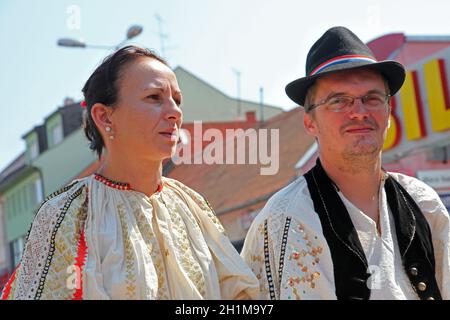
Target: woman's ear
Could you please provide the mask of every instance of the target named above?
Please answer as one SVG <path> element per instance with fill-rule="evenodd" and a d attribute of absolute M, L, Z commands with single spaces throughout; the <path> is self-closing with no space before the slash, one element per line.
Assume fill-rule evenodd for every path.
<path fill-rule="evenodd" d="M 106 133 L 106 127 L 110 127 L 112 130 L 112 123 L 111 119 L 112 109 L 101 103 L 96 103 L 92 106 L 91 111 L 91 116 L 97 127 L 102 133 Z"/>
<path fill-rule="evenodd" d="M 318 130 L 317 123 L 314 118 L 314 115 L 310 113 L 306 113 L 305 111 L 303 118 L 303 121 L 305 129 L 306 129 L 307 133 L 315 137 L 317 137 L 319 131 Z"/>

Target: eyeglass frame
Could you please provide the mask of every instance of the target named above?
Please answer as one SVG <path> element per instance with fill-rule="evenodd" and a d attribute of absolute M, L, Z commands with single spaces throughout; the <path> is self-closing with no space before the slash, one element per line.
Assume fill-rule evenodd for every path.
<path fill-rule="evenodd" d="M 368 108 L 364 100 L 368 96 L 372 94 L 379 94 L 380 96 L 384 96 L 384 104 L 379 104 L 384 106 L 388 105 L 389 98 L 393 97 L 392 96 L 392 95 L 386 93 L 376 92 L 371 92 L 361 96 L 355 96 L 347 94 L 338 94 L 332 95 L 328 97 L 320 102 L 315 104 L 313 104 L 307 107 L 307 112 L 309 112 L 315 109 L 320 106 L 328 104 L 330 99 L 338 97 L 347 97 L 352 98 L 352 102 L 349 105 L 350 109 L 354 104 L 355 100 L 359 99 L 367 110 L 379 110 L 379 109 Z M 332 110 L 326 109 L 329 111 L 337 113 L 342 113 L 349 110 L 348 107 L 345 107 L 340 110 Z"/>

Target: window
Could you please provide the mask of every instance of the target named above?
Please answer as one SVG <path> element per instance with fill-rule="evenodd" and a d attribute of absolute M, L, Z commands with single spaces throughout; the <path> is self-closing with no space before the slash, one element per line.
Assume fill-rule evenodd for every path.
<path fill-rule="evenodd" d="M 35 159 L 39 154 L 39 149 L 37 141 L 34 141 L 29 147 L 29 151 L 31 160 Z"/>
<path fill-rule="evenodd" d="M 18 195 L 17 191 L 16 193 L 15 191 L 13 195 L 14 202 L 14 206 L 13 213 L 14 211 L 14 216 L 18 216 L 17 215 L 20 209 L 20 201 Z"/>
<path fill-rule="evenodd" d="M 22 255 L 24 244 L 24 237 L 21 237 L 11 242 L 11 252 L 13 265 L 16 266 L 20 261 Z"/>
<path fill-rule="evenodd" d="M 36 180 L 34 184 L 34 195 L 33 200 L 34 198 L 34 202 L 33 204 L 41 203 L 43 200 L 42 183 L 40 178 Z"/>
<path fill-rule="evenodd" d="M 19 210 L 18 214 L 21 215 L 25 209 L 25 205 L 24 192 L 23 193 L 24 189 L 22 186 L 17 192 L 18 199 L 19 203 Z"/>
<path fill-rule="evenodd" d="M 14 195 L 10 196 L 9 196 L 7 201 L 8 209 L 8 218 L 11 219 L 13 218 L 14 212 L 14 202 L 15 200 L 13 196 Z"/>
<path fill-rule="evenodd" d="M 62 117 L 60 113 L 56 113 L 46 120 L 46 125 L 45 123 L 48 146 L 50 148 L 58 144 L 63 141 L 64 137 L 63 128 L 63 124 Z"/>
<path fill-rule="evenodd" d="M 27 199 L 27 206 L 33 208 L 35 202 L 34 199 L 34 190 L 35 186 L 34 182 L 28 184 L 26 189 Z"/>
<path fill-rule="evenodd" d="M 51 129 L 51 133 L 52 137 L 53 145 L 55 145 L 62 141 L 63 139 L 63 133 L 62 126 L 63 125 L 59 124 L 57 125 Z"/>
<path fill-rule="evenodd" d="M 6 200 L 6 213 L 7 219 L 11 219 L 12 217 L 12 198 L 10 197 L 9 196 Z"/>

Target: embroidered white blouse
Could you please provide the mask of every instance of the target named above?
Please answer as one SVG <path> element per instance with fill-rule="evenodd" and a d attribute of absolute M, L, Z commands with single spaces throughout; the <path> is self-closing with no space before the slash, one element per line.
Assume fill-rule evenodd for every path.
<path fill-rule="evenodd" d="M 319 217 L 314 209 L 305 178 L 301 177 L 274 195 L 255 219 L 249 231 L 241 254 L 259 279 L 262 299 L 336 299 L 333 266 L 330 250 L 323 234 Z M 381 237 L 378 233 L 375 222 L 367 216 L 340 193 L 339 194 L 347 209 L 354 225 L 365 253 L 372 275 L 367 283 L 371 289 L 370 299 L 419 299 L 414 289 L 411 285 L 403 267 L 397 243 L 393 218 L 388 206 L 383 182 L 380 187 L 380 211 Z M 450 299 L 450 233 L 449 214 L 434 190 L 419 180 L 402 174 L 388 173 L 402 185 L 418 204 L 431 228 L 436 264 L 436 279 L 443 299 Z M 267 238 L 267 245 L 263 243 Z"/>
<path fill-rule="evenodd" d="M 91 176 L 77 181 L 46 199 L 34 219 L 20 264 L 4 289 L 2 299 L 247 299 L 258 297 L 258 281 L 226 236 L 224 229 L 203 197 L 176 180 L 163 178 L 163 189 L 149 197 L 137 191 L 113 188 Z"/>

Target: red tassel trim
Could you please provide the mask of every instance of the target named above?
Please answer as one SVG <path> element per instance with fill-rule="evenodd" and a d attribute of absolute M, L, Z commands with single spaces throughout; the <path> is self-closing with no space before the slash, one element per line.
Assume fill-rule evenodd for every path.
<path fill-rule="evenodd" d="M 20 265 L 20 262 L 15 269 L 13 273 L 5 286 L 4 290 L 3 291 L 3 295 L 2 295 L 0 300 L 7 300 L 9 296 L 11 290 L 11 286 L 15 279 L 16 272 Z"/>
<path fill-rule="evenodd" d="M 84 228 L 80 236 L 78 248 L 77 253 L 76 264 L 75 262 L 76 269 L 79 272 L 77 276 L 81 277 L 80 278 L 76 280 L 79 281 L 79 286 L 77 287 L 73 297 L 72 300 L 82 300 L 83 298 L 83 282 L 82 275 L 83 269 L 85 265 L 87 253 L 87 247 L 85 239 L 85 235 Z"/>

